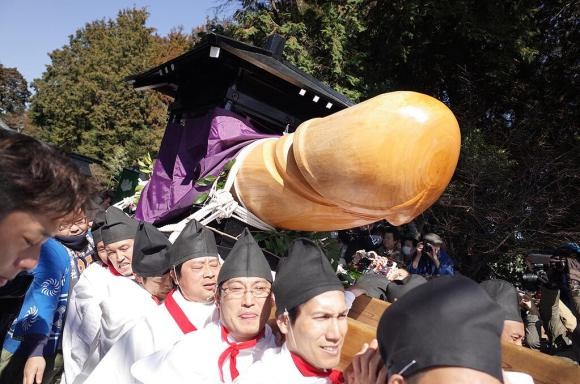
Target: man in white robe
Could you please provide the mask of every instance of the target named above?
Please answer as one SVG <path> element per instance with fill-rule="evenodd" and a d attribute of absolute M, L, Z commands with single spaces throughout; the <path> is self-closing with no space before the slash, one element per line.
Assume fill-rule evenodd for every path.
<path fill-rule="evenodd" d="M 90 353 L 81 370 L 72 383 L 83 383 L 111 347 L 130 329 L 150 312 L 155 309 L 173 287 L 169 273 L 169 261 L 165 254 L 171 242 L 151 224 L 137 222 L 116 208 L 111 206 L 106 213 L 106 223 L 102 228 L 101 233 L 110 263 L 118 274 L 112 278 L 108 285 L 105 297 L 99 304 L 101 315 L 99 330 L 91 345 Z"/>
<path fill-rule="evenodd" d="M 220 323 L 211 324 L 202 330 L 187 334 L 170 349 L 160 351 L 136 362 L 131 370 L 134 377 L 143 383 L 191 383 L 202 384 L 231 383 L 253 363 L 261 358 L 265 349 L 275 346 L 275 341 L 270 328 L 266 324 L 272 305 L 271 287 L 272 277 L 271 270 L 261 250 L 246 228 L 230 252 L 219 273 L 216 300 L 220 313 Z"/>
<path fill-rule="evenodd" d="M 264 384 L 274 382 L 320 384 L 333 384 L 344 383 L 342 373 L 334 368 L 340 363 L 341 352 L 348 326 L 347 321 L 348 310 L 342 285 L 325 255 L 315 243 L 306 239 L 297 239 L 290 247 L 287 258 L 280 263 L 273 287 L 277 308 L 277 323 L 281 333 L 285 335 L 286 340 L 282 347 L 266 351 L 262 359 L 253 365 L 235 381 L 241 384 Z"/>
<path fill-rule="evenodd" d="M 90 354 L 90 348 L 100 328 L 102 315 L 100 305 L 101 301 L 105 298 L 108 293 L 107 285 L 113 276 L 106 268 L 94 262 L 84 272 L 72 292 L 67 313 L 62 344 L 66 383 L 73 383 L 75 378 L 81 371 Z"/>
<path fill-rule="evenodd" d="M 99 259 L 84 270 L 79 280 L 72 291 L 69 300 L 63 334 L 62 346 L 65 371 L 62 382 L 73 383 L 75 378 L 82 370 L 84 364 L 89 356 L 91 346 L 98 332 L 102 315 L 99 304 L 108 294 L 107 286 L 114 275 L 108 267 L 108 260 L 101 234 L 101 228 L 105 223 L 105 210 L 96 213 L 91 229 L 96 251 Z"/>
<path fill-rule="evenodd" d="M 214 301 L 219 269 L 219 256 L 213 232 L 195 221 L 191 220 L 167 252 L 172 268 L 171 273 L 178 288 L 170 293 L 164 303 L 150 313 L 126 333 L 109 351 L 94 370 L 85 384 L 97 383 L 118 384 L 135 382 L 130 371 L 131 365 L 138 360 L 157 351 L 168 348 L 188 333 L 204 328 L 210 323 L 218 321 L 219 317 Z"/>

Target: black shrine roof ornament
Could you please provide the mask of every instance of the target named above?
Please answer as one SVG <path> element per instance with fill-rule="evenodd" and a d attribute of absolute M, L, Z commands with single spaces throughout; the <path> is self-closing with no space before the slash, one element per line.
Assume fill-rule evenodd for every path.
<path fill-rule="evenodd" d="M 266 131 L 293 131 L 303 121 L 317 117 L 323 117 L 353 105 L 352 101 L 320 81 L 281 59 L 284 41 L 279 35 L 271 35 L 266 42 L 267 48 L 256 47 L 224 36 L 211 33 L 205 36 L 200 43 L 187 52 L 150 70 L 128 77 L 134 88 L 139 90 L 154 89 L 175 99 L 171 108 L 173 112 L 193 112 L 214 107 L 225 107 L 250 118 Z"/>

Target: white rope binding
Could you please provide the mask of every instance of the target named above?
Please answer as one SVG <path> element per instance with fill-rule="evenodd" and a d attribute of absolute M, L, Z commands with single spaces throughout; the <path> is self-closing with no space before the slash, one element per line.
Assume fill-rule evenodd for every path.
<path fill-rule="evenodd" d="M 236 157 L 235 162 L 229 172 L 224 188 L 219 190 L 217 188 L 217 179 L 213 184 L 209 192 L 207 200 L 203 207 L 178 223 L 166 225 L 158 229 L 162 232 L 171 233 L 169 240 L 173 243 L 190 220 L 198 220 L 202 225 L 206 225 L 215 220 L 219 222 L 223 219 L 232 217 L 249 225 L 265 231 L 275 231 L 274 227 L 263 221 L 237 202 L 234 199 L 230 191 L 234 184 L 235 178 L 245 158 L 250 151 L 260 143 L 266 140 L 272 140 L 272 138 L 258 139 L 242 149 Z"/>

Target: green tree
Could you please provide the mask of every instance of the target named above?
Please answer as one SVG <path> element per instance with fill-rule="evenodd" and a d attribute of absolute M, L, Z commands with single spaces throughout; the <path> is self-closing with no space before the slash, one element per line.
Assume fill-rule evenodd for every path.
<path fill-rule="evenodd" d="M 414 90 L 437 97 L 452 109 L 460 122 L 463 140 L 459 166 L 449 187 L 440 200 L 418 220 L 424 230 L 437 231 L 445 237 L 451 252 L 458 260 L 465 272 L 481 276 L 489 272 L 483 267 L 498 262 L 511 262 L 513 256 L 534 248 L 550 247 L 566 241 L 578 241 L 579 188 L 577 166 L 580 162 L 578 124 L 580 115 L 578 88 L 580 7 L 573 0 L 510 2 L 462 0 L 434 0 L 260 1 L 238 1 L 240 9 L 228 23 L 213 28 L 258 45 L 269 33 L 276 32 L 288 39 L 284 54 L 286 59 L 356 100 L 365 99 L 380 93 L 398 90 Z"/>
<path fill-rule="evenodd" d="M 168 101 L 155 92 L 137 92 L 124 80 L 127 76 L 146 70 L 159 63 L 167 47 L 172 46 L 170 54 L 177 55 L 190 46 L 180 30 L 175 31 L 167 38 L 156 35 L 153 29 L 145 26 L 149 14 L 143 9 L 120 10 L 115 20 L 99 20 L 87 24 L 70 37 L 67 45 L 50 53 L 51 63 L 41 78 L 32 82 L 36 92 L 31 101 L 31 116 L 34 123 L 40 127 L 39 137 L 66 150 L 78 152 L 104 160 L 119 160 L 119 153 L 124 152 L 122 165 L 128 166 L 147 153 L 156 152 L 165 127 Z"/>
<path fill-rule="evenodd" d="M 340 92 L 355 100 L 360 98 L 363 85 L 361 74 L 361 64 L 366 52 L 359 50 L 357 37 L 364 31 L 366 14 L 364 8 L 366 0 L 332 1 L 265 1 L 245 0 L 239 1 L 241 9 L 235 12 L 231 20 L 225 23 L 214 22 L 209 29 L 261 47 L 269 34 L 277 33 L 286 38 L 284 58 L 302 70 L 325 82 Z"/>
<path fill-rule="evenodd" d="M 27 82 L 19 71 L 15 68 L 8 68 L 0 64 L 0 115 L 4 115 L 14 113 L 23 113 L 30 96 L 30 92 L 28 89 Z"/>

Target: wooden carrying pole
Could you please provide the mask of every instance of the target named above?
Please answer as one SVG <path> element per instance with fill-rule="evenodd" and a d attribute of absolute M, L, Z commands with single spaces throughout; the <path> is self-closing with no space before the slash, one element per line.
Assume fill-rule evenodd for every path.
<path fill-rule="evenodd" d="M 536 384 L 576 384 L 580 382 L 580 366 L 562 359 L 526 348 L 503 342 L 502 347 L 502 356 L 503 368 L 508 371 L 513 371 L 526 373 L 532 376 Z M 376 328 L 382 314 L 390 304 L 386 302 L 363 295 L 356 299 L 349 313 L 349 328 L 343 348 L 341 358 L 341 369 L 346 369 L 352 360 L 353 356 L 360 350 L 365 342 L 369 342 L 376 337 Z"/>
<path fill-rule="evenodd" d="M 247 209 L 266 223 L 278 228 L 297 230 L 318 231 L 346 229 L 386 219 L 393 225 L 401 225 L 408 222 L 431 206 L 444 191 L 450 180 L 457 164 L 460 148 L 460 130 L 454 115 L 443 103 L 429 96 L 418 93 L 401 91 L 381 95 L 326 117 L 309 120 L 301 124 L 293 134 L 260 142 L 242 159 L 235 181 L 235 194 Z"/>

